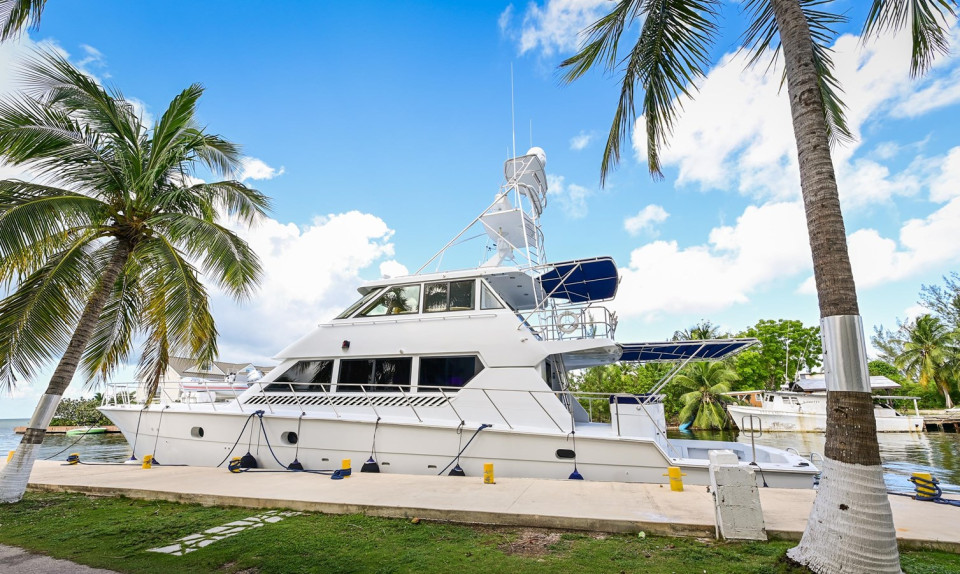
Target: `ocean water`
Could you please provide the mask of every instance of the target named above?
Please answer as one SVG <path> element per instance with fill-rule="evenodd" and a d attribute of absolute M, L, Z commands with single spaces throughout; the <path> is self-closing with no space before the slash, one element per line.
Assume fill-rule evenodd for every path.
<path fill-rule="evenodd" d="M 70 453 L 80 453 L 81 460 L 90 461 L 121 462 L 129 458 L 132 450 L 120 433 L 112 434 L 86 435 L 79 437 L 49 434 L 45 438 L 39 453 L 39 459 L 58 460 L 65 460 Z M 16 449 L 23 437 L 14 433 L 14 427 L 24 426 L 28 423 L 28 419 L 0 419 L 0 454 L 5 458 L 8 451 Z"/>

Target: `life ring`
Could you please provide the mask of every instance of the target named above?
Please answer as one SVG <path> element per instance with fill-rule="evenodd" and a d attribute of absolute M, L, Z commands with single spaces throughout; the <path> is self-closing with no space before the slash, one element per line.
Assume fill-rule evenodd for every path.
<path fill-rule="evenodd" d="M 564 311 L 558 316 L 557 325 L 559 331 L 565 334 L 573 333 L 579 326 L 579 319 L 576 312 L 570 311 Z"/>

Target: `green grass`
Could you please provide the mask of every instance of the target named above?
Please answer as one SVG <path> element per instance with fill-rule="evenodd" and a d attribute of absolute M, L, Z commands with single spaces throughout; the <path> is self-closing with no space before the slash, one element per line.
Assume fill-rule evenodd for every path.
<path fill-rule="evenodd" d="M 263 511 L 76 495 L 29 492 L 20 504 L 0 505 L 0 542 L 83 564 L 126 572 L 187 573 L 226 572 L 262 573 L 409 572 L 475 572 L 496 573 L 551 572 L 738 573 L 776 574 L 801 572 L 783 559 L 792 542 L 728 543 L 703 540 L 561 532 L 518 528 L 493 528 L 349 515 L 306 514 L 242 532 L 180 557 L 145 551 L 150 548 L 169 545 L 181 537 L 258 514 Z M 960 571 L 960 556 L 941 552 L 909 551 L 902 554 L 903 569 L 910 574 L 946 574 Z"/>

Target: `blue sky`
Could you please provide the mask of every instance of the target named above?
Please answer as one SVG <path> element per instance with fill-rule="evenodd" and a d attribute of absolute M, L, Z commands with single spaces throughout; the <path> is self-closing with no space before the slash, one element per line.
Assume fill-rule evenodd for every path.
<path fill-rule="evenodd" d="M 712 54 L 715 66 L 700 84 L 697 101 L 688 102 L 665 157 L 665 180 L 656 183 L 648 176 L 641 139 L 625 146 L 621 167 L 599 188 L 599 160 L 618 94 L 617 79 L 594 73 L 573 85 L 561 86 L 556 65 L 576 49 L 576 32 L 601 14 L 603 0 L 542 0 L 532 3 L 482 2 L 430 3 L 55 2 L 48 5 L 40 29 L 17 43 L 0 46 L 0 93 L 16 89 L 10 66 L 37 42 L 57 47 L 90 73 L 142 103 L 146 115 L 157 118 L 171 98 L 194 81 L 206 85 L 199 116 L 208 129 L 243 145 L 248 158 L 245 181 L 275 198 L 272 218 L 247 235 L 268 268 L 259 297 L 240 308 L 217 294 L 213 296 L 224 361 L 263 360 L 352 301 L 357 281 L 417 268 L 490 202 L 502 180 L 501 164 L 511 153 L 511 65 L 514 77 L 517 152 L 533 144 L 546 149 L 551 198 L 542 220 L 551 259 L 612 255 L 621 269 L 618 340 L 658 340 L 706 318 L 734 332 L 765 318 L 793 318 L 814 325 L 818 319 L 786 97 L 778 92 L 779 73 L 745 68 L 737 49 L 744 21 L 735 2 L 724 6 L 724 30 Z M 958 268 L 960 251 L 960 57 L 941 58 L 930 75 L 919 81 L 908 78 L 905 38 L 886 37 L 863 45 L 857 36 L 864 3 L 835 2 L 852 20 L 837 41 L 835 57 L 857 142 L 834 151 L 861 310 L 867 330 L 915 315 L 919 288 Z M 0 416 L 28 416 L 45 380 L 0 399 Z M 18 174 L 0 166 L 4 178 Z"/>

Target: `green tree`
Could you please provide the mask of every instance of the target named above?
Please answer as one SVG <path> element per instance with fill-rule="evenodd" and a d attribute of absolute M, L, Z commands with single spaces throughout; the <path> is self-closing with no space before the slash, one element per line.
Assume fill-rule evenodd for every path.
<path fill-rule="evenodd" d="M 822 353 L 822 345 L 819 327 L 805 327 L 800 320 L 762 320 L 736 336 L 757 338 L 759 343 L 739 354 L 734 359 L 735 369 L 741 379 L 737 389 L 760 389 L 777 390 L 783 383 L 794 381 L 798 370 L 811 370 L 819 366 Z"/>
<path fill-rule="evenodd" d="M 608 395 L 620 393 L 642 394 L 650 391 L 670 370 L 670 365 L 655 363 L 641 365 L 617 363 L 589 368 L 573 376 L 571 380 L 571 390 L 586 393 L 595 393 Z M 610 420 L 609 404 L 604 400 L 590 400 L 583 398 L 580 403 L 591 415 L 592 420 L 606 422 Z M 663 390 L 665 394 L 664 403 L 665 413 L 668 418 L 679 411 L 679 393 L 669 387 Z"/>
<path fill-rule="evenodd" d="M 955 272 L 943 277 L 945 285 L 921 285 L 920 304 L 930 310 L 932 314 L 951 329 L 955 331 L 960 330 L 960 273 Z"/>
<path fill-rule="evenodd" d="M 24 28 L 30 27 L 35 28 L 39 26 L 41 15 L 47 0 L 0 0 L 0 41 L 5 41 L 9 39 L 18 37 Z"/>
<path fill-rule="evenodd" d="M 723 334 L 719 326 L 715 325 L 710 320 L 702 320 L 695 325 L 687 329 L 675 331 L 672 337 L 673 341 L 688 340 L 704 340 L 728 337 L 730 334 Z"/>
<path fill-rule="evenodd" d="M 923 387 L 933 382 L 943 395 L 947 408 L 952 408 L 953 404 L 950 394 L 951 383 L 955 378 L 960 351 L 956 333 L 952 331 L 937 318 L 930 315 L 923 315 L 906 329 L 906 337 L 898 342 L 902 350 L 895 360 L 895 365 Z"/>
<path fill-rule="evenodd" d="M 784 73 L 797 147 L 800 179 L 821 318 L 830 327 L 824 335 L 833 367 L 828 375 L 827 426 L 823 482 L 801 543 L 789 552 L 792 558 L 818 572 L 845 572 L 855 569 L 900 573 L 895 528 L 885 490 L 866 364 L 866 351 L 831 153 L 831 143 L 851 138 L 844 119 L 839 82 L 833 74 L 829 46 L 834 34 L 831 28 L 844 18 L 825 9 L 826 0 L 748 0 L 744 4 L 750 18 L 744 41 L 755 62 L 771 49 L 784 60 Z M 612 3 L 611 11 L 585 30 L 580 51 L 562 63 L 566 82 L 574 81 L 596 66 L 620 75 L 620 93 L 601 163 L 601 184 L 619 160 L 621 143 L 628 139 L 636 118 L 635 93 L 641 92 L 648 167 L 654 178 L 662 177 L 659 151 L 667 142 L 685 97 L 692 97 L 696 80 L 703 77 L 717 33 L 721 0 L 623 0 Z M 864 27 L 864 36 L 876 35 L 882 31 L 908 29 L 912 37 L 911 72 L 916 76 L 929 69 L 935 55 L 948 52 L 948 19 L 955 15 L 959 0 L 873 0 Z M 849 552 L 851 544 L 875 548 L 869 557 Z M 630 47 L 620 49 L 624 31 L 633 39 L 633 25 L 641 27 Z M 845 480 L 855 467 L 870 480 Z M 830 533 L 838 530 L 848 533 L 842 539 Z"/>
<path fill-rule="evenodd" d="M 726 404 L 734 402 L 732 397 L 722 394 L 730 391 L 731 383 L 737 379 L 737 374 L 725 364 L 721 362 L 699 362 L 688 366 L 686 370 L 676 377 L 676 383 L 687 391 L 680 398 L 684 407 L 679 414 L 680 423 L 692 422 L 692 427 L 699 429 L 726 429 L 730 427 L 730 419 L 726 410 Z"/>
<path fill-rule="evenodd" d="M 264 195 L 233 180 L 206 183 L 189 176 L 197 166 L 229 177 L 241 162 L 238 146 L 197 126 L 195 108 L 204 89 L 196 83 L 177 95 L 157 122 L 149 129 L 118 91 L 105 89 L 56 54 L 41 53 L 28 60 L 20 71 L 25 91 L 0 101 L 0 149 L 5 163 L 26 168 L 45 184 L 13 180 L 0 180 L 0 282 L 18 282 L 15 291 L 0 302 L 0 381 L 8 389 L 20 378 L 31 378 L 51 359 L 61 357 L 14 457 L 0 473 L 0 500 L 11 502 L 21 499 L 39 445 L 60 399 L 79 367 L 89 382 L 106 379 L 132 353 L 134 338 L 144 340 L 138 374 L 153 393 L 171 355 L 183 353 L 208 362 L 217 355 L 215 323 L 210 313 L 207 289 L 199 279 L 200 271 L 219 288 L 241 300 L 253 292 L 261 274 L 260 261 L 244 241 L 217 220 L 221 213 L 249 225 L 265 212 L 270 202 Z"/>

